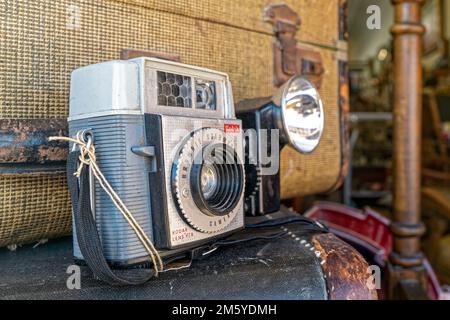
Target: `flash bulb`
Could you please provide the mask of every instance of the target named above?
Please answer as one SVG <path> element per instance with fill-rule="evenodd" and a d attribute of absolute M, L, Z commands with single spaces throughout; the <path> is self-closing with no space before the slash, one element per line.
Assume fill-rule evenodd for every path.
<path fill-rule="evenodd" d="M 301 153 L 311 153 L 316 149 L 320 142 L 322 136 L 324 125 L 324 117 L 323 104 L 318 91 L 310 81 L 303 77 L 297 76 L 292 78 L 280 89 L 278 97 L 280 101 L 283 126 L 284 132 L 291 146 Z"/>

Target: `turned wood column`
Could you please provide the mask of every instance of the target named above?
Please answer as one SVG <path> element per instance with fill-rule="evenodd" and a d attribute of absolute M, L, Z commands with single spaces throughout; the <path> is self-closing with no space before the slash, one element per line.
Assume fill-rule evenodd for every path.
<path fill-rule="evenodd" d="M 422 51 L 422 39 L 425 29 L 421 23 L 421 10 L 424 0 L 392 0 L 395 10 L 395 22 L 391 30 L 394 39 L 394 147 L 394 220 L 391 227 L 394 237 L 394 249 L 390 260 L 394 269 L 413 270 L 420 267 L 423 263 L 422 254 L 420 248 L 420 238 L 425 230 L 421 220 L 421 132 L 422 106 L 422 69 L 421 65 Z M 396 278 L 405 278 L 405 271 Z"/>

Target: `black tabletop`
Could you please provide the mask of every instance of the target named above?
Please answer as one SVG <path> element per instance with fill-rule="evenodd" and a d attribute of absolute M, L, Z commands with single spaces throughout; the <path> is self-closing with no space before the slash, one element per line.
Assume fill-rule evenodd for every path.
<path fill-rule="evenodd" d="M 305 232 L 297 225 L 288 225 L 289 234 L 276 240 L 260 240 L 220 248 L 203 259 L 193 261 L 189 268 L 183 268 L 190 261 L 181 261 L 169 267 L 181 269 L 163 273 L 143 286 L 135 287 L 115 288 L 97 281 L 86 267 L 81 267 L 81 289 L 68 289 L 67 283 L 70 275 L 67 271 L 73 264 L 71 238 L 52 240 L 36 247 L 30 245 L 19 247 L 15 252 L 0 248 L 0 299 L 244 299 L 327 299 L 327 290 L 319 258 L 307 244 L 311 238 L 311 233 Z"/>

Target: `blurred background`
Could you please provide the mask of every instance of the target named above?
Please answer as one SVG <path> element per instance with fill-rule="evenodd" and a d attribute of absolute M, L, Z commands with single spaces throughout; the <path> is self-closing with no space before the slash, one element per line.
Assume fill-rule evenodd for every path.
<path fill-rule="evenodd" d="M 331 200 L 341 202 L 359 209 L 369 206 L 385 216 L 391 219 L 392 191 L 392 134 L 393 88 L 392 37 L 390 31 L 394 17 L 394 10 L 390 0 L 349 0 L 349 60 L 351 127 L 351 160 L 350 173 L 343 188 L 329 196 L 304 199 L 304 203 L 319 200 Z M 422 21 L 427 29 L 424 39 L 423 50 L 424 93 L 423 106 L 422 136 L 423 140 L 422 155 L 422 216 L 428 231 L 422 241 L 423 249 L 442 283 L 450 285 L 450 236 L 449 231 L 450 209 L 450 87 L 449 66 L 450 2 L 441 0 L 427 0 L 423 8 Z M 366 9 L 373 4 L 380 8 L 381 25 L 379 29 L 370 30 L 366 25 L 369 14 Z"/>

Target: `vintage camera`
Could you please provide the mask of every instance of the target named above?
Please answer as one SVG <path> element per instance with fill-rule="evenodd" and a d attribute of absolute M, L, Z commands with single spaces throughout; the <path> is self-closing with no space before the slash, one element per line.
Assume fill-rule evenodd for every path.
<path fill-rule="evenodd" d="M 186 251 L 244 228 L 243 200 L 245 175 L 241 121 L 236 119 L 229 78 L 226 74 L 183 64 L 152 58 L 138 58 L 133 60 L 104 62 L 74 70 L 71 80 L 69 129 L 71 137 L 87 131 L 95 146 L 98 164 L 104 175 L 159 251 L 163 257 Z M 95 217 L 106 260 L 115 266 L 128 266 L 147 262 L 149 258 L 146 251 L 127 222 L 98 183 L 92 179 L 91 196 L 91 209 Z M 77 241 L 77 237 L 74 233 L 74 255 L 77 260 L 83 260 Z"/>
<path fill-rule="evenodd" d="M 324 119 L 323 104 L 318 91 L 309 80 L 301 76 L 295 76 L 284 84 L 273 97 L 241 101 L 237 106 L 237 115 L 243 122 L 243 127 L 246 131 L 245 140 L 245 169 L 246 173 L 245 208 L 246 214 L 250 216 L 259 216 L 275 212 L 280 209 L 280 182 L 279 169 L 280 151 L 287 145 L 304 154 L 312 153 L 320 143 L 324 126 Z"/>

